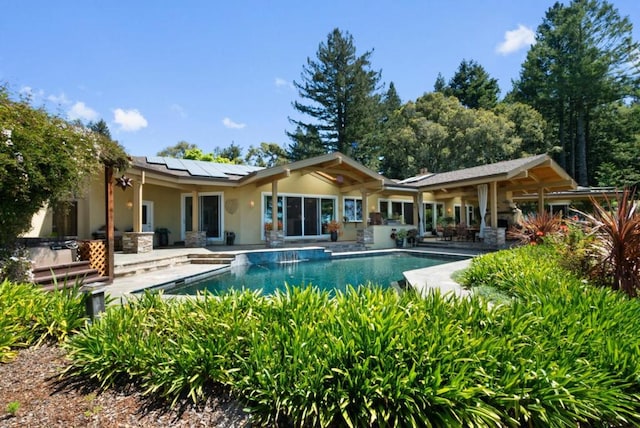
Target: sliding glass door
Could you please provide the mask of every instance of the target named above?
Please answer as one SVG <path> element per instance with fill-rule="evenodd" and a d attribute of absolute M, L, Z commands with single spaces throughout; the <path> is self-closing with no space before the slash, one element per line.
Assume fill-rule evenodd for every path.
<path fill-rule="evenodd" d="M 206 232 L 206 237 L 208 241 L 222 240 L 222 194 L 203 194 L 199 195 L 198 206 L 198 215 L 199 223 L 198 230 Z M 193 211 L 193 197 L 190 195 L 183 195 L 183 228 L 185 232 L 192 231 Z"/>
<path fill-rule="evenodd" d="M 311 197 L 295 195 L 278 196 L 278 222 L 286 237 L 317 237 L 328 233 L 326 230 L 326 225 L 330 220 L 335 220 L 336 206 L 336 198 Z M 265 193 L 263 201 L 263 225 L 272 223 L 272 196 Z"/>

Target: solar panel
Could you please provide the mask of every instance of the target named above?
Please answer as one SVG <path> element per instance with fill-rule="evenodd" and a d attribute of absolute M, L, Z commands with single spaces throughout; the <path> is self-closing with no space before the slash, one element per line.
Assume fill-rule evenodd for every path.
<path fill-rule="evenodd" d="M 201 161 L 196 165 L 202 169 L 204 175 L 211 177 L 221 178 L 225 178 L 228 176 L 222 172 L 221 172 L 214 166 L 217 164 L 209 162 Z"/>
<path fill-rule="evenodd" d="M 228 178 L 228 175 L 236 175 L 244 176 L 249 174 L 254 171 L 263 169 L 265 168 L 245 165 L 226 164 L 186 159 L 180 159 L 168 157 L 152 156 L 146 158 L 149 164 L 155 164 L 164 165 L 171 170 L 186 171 L 193 176 L 200 176 L 214 178 Z"/>
<path fill-rule="evenodd" d="M 157 156 L 149 156 L 146 158 L 148 163 L 155 164 L 159 164 L 166 165 L 166 162 L 165 162 L 163 157 Z"/>
<path fill-rule="evenodd" d="M 183 171 L 188 169 L 183 164 L 181 159 L 169 158 L 164 158 L 165 163 L 167 166 L 167 168 L 177 170 L 181 170 Z"/>

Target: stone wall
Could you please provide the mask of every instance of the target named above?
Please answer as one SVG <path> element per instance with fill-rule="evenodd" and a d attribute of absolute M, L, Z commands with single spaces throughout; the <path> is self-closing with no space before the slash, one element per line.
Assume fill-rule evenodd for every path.
<path fill-rule="evenodd" d="M 122 249 L 123 253 L 127 254 L 140 253 L 147 253 L 153 251 L 153 242 L 154 232 L 124 232 L 122 239 Z"/>
<path fill-rule="evenodd" d="M 275 248 L 282 247 L 284 243 L 284 232 L 280 231 L 275 231 L 271 230 L 265 232 L 266 242 L 266 248 Z"/>
<path fill-rule="evenodd" d="M 505 245 L 505 234 L 506 228 L 492 228 L 488 227 L 484 229 L 484 241 L 486 245 L 494 247 L 500 247 Z"/>
<path fill-rule="evenodd" d="M 191 248 L 206 247 L 206 231 L 187 231 L 185 234 L 185 246 Z"/>
<path fill-rule="evenodd" d="M 373 231 L 371 227 L 367 227 L 366 229 L 359 229 L 357 232 L 357 241 L 359 244 L 363 244 L 367 245 L 375 243 L 374 242 L 374 235 Z"/>

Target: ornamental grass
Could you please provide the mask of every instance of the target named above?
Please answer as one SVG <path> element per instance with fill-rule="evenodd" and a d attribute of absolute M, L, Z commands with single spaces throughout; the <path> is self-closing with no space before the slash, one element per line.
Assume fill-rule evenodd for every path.
<path fill-rule="evenodd" d="M 508 304 L 493 305 L 478 297 L 462 299 L 433 292 L 424 298 L 410 292 L 400 294 L 374 286 L 347 289 L 333 297 L 312 287 L 290 287 L 270 298 L 246 291 L 217 296 L 205 294 L 196 299 L 175 300 L 148 293 L 136 301 L 109 308 L 105 315 L 69 340 L 67 346 L 72 363 L 67 376 L 90 376 L 107 387 L 124 380 L 140 385 L 146 393 L 157 393 L 172 401 L 186 395 L 199 402 L 211 388 L 224 388 L 243 401 L 257 426 L 492 426 L 640 425 L 638 334 L 627 326 L 640 323 L 640 303 L 608 289 L 591 287 L 558 265 L 553 247 L 543 245 L 486 255 L 475 260 L 463 280 L 473 287 L 479 278 L 510 293 Z"/>
<path fill-rule="evenodd" d="M 36 285 L 24 283 L 13 283 L 6 280 L 0 283 L 0 349 L 0 363 L 8 362 L 15 357 L 18 349 L 47 341 L 60 342 L 80 329 L 86 321 L 84 298 L 80 292 L 78 283 L 70 287 L 61 287 L 57 290 L 50 292 L 44 292 Z"/>

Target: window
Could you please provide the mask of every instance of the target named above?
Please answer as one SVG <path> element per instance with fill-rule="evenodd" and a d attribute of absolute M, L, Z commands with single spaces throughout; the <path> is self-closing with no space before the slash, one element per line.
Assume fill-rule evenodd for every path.
<path fill-rule="evenodd" d="M 204 231 L 208 240 L 218 240 L 222 239 L 222 194 L 214 193 L 200 194 L 198 198 L 198 218 L 199 222 L 198 227 L 198 231 Z M 185 232 L 192 231 L 193 207 L 193 196 L 186 194 L 183 197 L 184 210 L 183 211 L 183 228 Z M 143 212 L 143 225 L 145 221 L 144 217 L 150 215 Z"/>
<path fill-rule="evenodd" d="M 356 198 L 345 198 L 343 199 L 344 203 L 344 215 L 345 221 L 350 222 L 362 222 L 362 199 Z"/>
<path fill-rule="evenodd" d="M 336 198 L 309 197 L 300 195 L 282 195 L 278 197 L 277 208 L 278 228 L 288 237 L 313 236 L 319 236 L 326 233 L 326 224 L 330 221 L 335 219 L 334 213 L 336 212 Z M 272 223 L 272 195 L 264 193 L 263 196 L 263 229 Z"/>
<path fill-rule="evenodd" d="M 405 224 L 409 225 L 414 224 L 413 202 L 388 200 L 379 200 L 379 208 L 383 218 L 401 221 Z"/>

